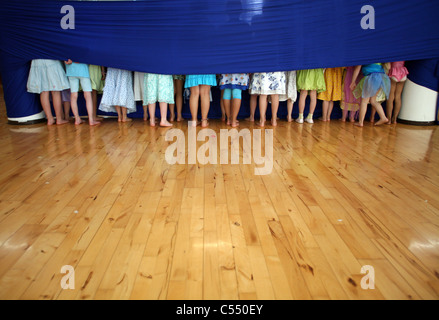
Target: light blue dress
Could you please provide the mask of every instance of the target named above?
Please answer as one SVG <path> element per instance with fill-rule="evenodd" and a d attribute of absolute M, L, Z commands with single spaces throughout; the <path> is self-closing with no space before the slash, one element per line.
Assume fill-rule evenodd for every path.
<path fill-rule="evenodd" d="M 143 90 L 143 101 L 144 105 L 152 104 L 158 102 L 164 102 L 170 104 L 174 104 L 174 93 L 173 76 L 169 75 L 145 73 L 144 79 Z"/>
<path fill-rule="evenodd" d="M 35 93 L 39 94 L 45 91 L 62 91 L 70 88 L 69 82 L 63 67 L 61 61 L 57 60 L 43 59 L 32 59 L 27 85 L 27 91 L 31 93 Z"/>

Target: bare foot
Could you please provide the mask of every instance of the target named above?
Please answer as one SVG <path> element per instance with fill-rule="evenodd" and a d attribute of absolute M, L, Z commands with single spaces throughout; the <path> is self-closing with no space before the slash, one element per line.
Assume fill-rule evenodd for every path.
<path fill-rule="evenodd" d="M 176 121 L 179 122 L 183 121 L 183 117 L 182 116 L 178 116 Z"/>
<path fill-rule="evenodd" d="M 292 122 L 293 120 L 293 118 L 291 116 L 287 116 L 287 122 Z"/>
<path fill-rule="evenodd" d="M 272 126 L 275 127 L 277 126 L 277 120 L 276 119 L 272 119 L 271 122 Z"/>
<path fill-rule="evenodd" d="M 79 120 L 75 120 L 75 125 L 79 125 L 83 123 L 83 122 L 80 118 Z"/>
<path fill-rule="evenodd" d="M 201 122 L 201 127 L 203 127 L 204 128 L 209 126 L 209 123 L 207 119 L 203 119 Z"/>
<path fill-rule="evenodd" d="M 132 120 L 133 119 L 127 117 L 123 119 L 122 118 L 122 122 L 131 122 Z"/>
<path fill-rule="evenodd" d="M 357 122 L 353 124 L 355 125 L 353 126 L 362 127 L 363 127 L 363 124 L 359 122 Z"/>
<path fill-rule="evenodd" d="M 70 121 L 64 120 L 57 120 L 56 123 L 58 125 L 63 125 L 68 123 Z"/>
<path fill-rule="evenodd" d="M 160 123 L 161 128 L 162 127 L 170 127 L 174 125 L 172 124 L 166 120 L 162 121 Z"/>
<path fill-rule="evenodd" d="M 89 121 L 89 125 L 92 126 L 96 126 L 101 125 L 101 122 L 99 121 Z"/>
<path fill-rule="evenodd" d="M 386 118 L 382 119 L 381 119 L 375 123 L 375 126 L 377 126 L 381 125 L 385 123 L 388 123 L 389 120 Z"/>
<path fill-rule="evenodd" d="M 254 117 L 252 116 L 249 117 L 244 119 L 247 121 L 254 122 Z"/>
<path fill-rule="evenodd" d="M 50 126 L 54 125 L 55 124 L 55 120 L 52 118 L 53 119 L 48 119 L 47 121 L 47 125 Z"/>
<path fill-rule="evenodd" d="M 341 118 L 340 121 L 342 122 L 346 122 L 346 119 Z"/>
<path fill-rule="evenodd" d="M 264 120 L 260 120 L 257 124 L 257 126 L 261 127 L 265 127 L 265 121 Z"/>
<path fill-rule="evenodd" d="M 231 125 L 233 128 L 238 127 L 239 126 L 239 122 L 237 120 L 236 122 L 232 122 Z"/>

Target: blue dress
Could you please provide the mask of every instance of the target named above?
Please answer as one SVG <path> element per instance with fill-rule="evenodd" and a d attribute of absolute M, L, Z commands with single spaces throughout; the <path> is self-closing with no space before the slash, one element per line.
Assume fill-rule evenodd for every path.
<path fill-rule="evenodd" d="M 386 74 L 383 67 L 381 63 L 375 63 L 373 64 L 365 65 L 362 67 L 362 71 L 364 78 L 362 79 L 354 90 L 353 93 L 356 98 L 370 98 L 375 96 L 381 89 L 387 98 L 390 94 L 391 80 Z"/>

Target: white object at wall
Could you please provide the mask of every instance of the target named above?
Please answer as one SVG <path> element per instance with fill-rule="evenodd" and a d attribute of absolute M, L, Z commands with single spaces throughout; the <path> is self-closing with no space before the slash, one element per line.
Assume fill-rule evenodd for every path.
<path fill-rule="evenodd" d="M 407 78 L 402 95 L 402 104 L 400 113 L 397 120 L 403 120 L 400 122 L 406 122 L 416 124 L 433 124 L 436 120 L 436 111 L 438 95 L 438 92 L 416 84 L 408 79 Z"/>

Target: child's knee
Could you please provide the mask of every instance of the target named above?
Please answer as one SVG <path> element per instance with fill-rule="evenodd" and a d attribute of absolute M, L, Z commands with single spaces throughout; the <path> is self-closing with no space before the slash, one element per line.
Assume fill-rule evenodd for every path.
<path fill-rule="evenodd" d="M 226 100 L 230 100 L 232 96 L 232 90 L 228 88 L 227 88 L 225 89 L 224 90 L 223 95 L 223 99 Z"/>
<path fill-rule="evenodd" d="M 242 95 L 241 92 L 243 92 L 239 89 L 233 89 L 232 92 L 233 99 L 241 99 Z"/>

